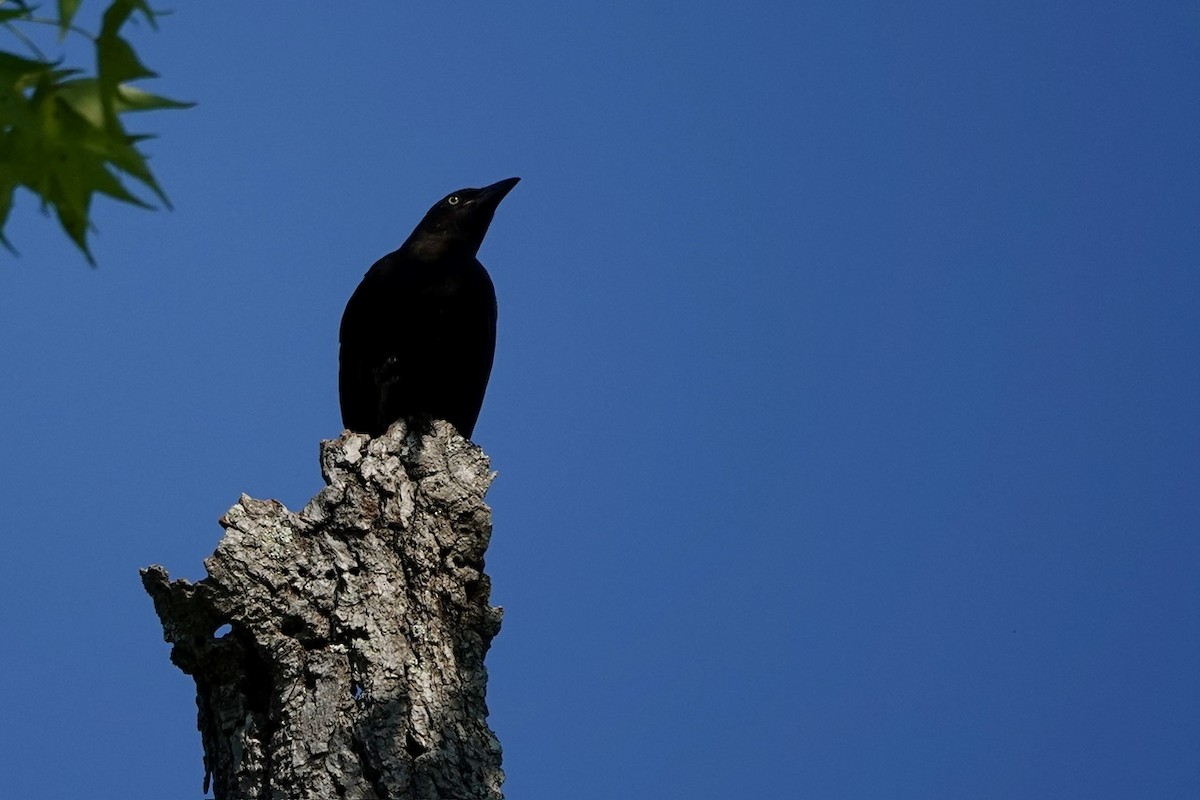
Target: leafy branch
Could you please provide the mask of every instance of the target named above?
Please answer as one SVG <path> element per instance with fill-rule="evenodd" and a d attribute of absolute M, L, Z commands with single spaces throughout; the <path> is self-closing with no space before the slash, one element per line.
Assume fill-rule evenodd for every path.
<path fill-rule="evenodd" d="M 123 26 L 136 14 L 156 29 L 158 13 L 144 0 L 112 0 L 102 16 L 100 31 L 94 36 L 73 24 L 82 0 L 57 0 L 57 17 L 50 19 L 36 16 L 37 7 L 22 0 L 0 0 L 0 26 L 28 51 L 26 55 L 0 50 L 0 244 L 15 252 L 4 231 L 17 187 L 25 187 L 40 198 L 43 211 L 52 208 L 66 233 L 94 267 L 95 262 L 87 243 L 92 198 L 98 193 L 147 209 L 155 206 L 129 191 L 120 176 L 129 176 L 147 188 L 163 206 L 170 208 L 169 200 L 151 172 L 137 144 L 151 137 L 126 131 L 122 115 L 137 111 L 186 108 L 193 105 L 146 92 L 129 84 L 133 81 L 157 76 L 141 62 L 131 45 L 119 34 Z M 63 59 L 49 59 L 22 26 L 56 26 L 60 41 L 70 32 L 92 40 L 96 57 L 96 75 L 86 76 L 81 69 L 62 66 Z"/>

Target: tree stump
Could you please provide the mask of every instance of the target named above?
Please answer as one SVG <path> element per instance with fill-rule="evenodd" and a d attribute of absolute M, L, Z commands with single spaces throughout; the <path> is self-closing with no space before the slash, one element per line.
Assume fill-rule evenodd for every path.
<path fill-rule="evenodd" d="M 485 654 L 500 626 L 502 610 L 489 605 L 490 580 L 483 570 L 492 517 L 482 499 L 494 475 L 485 454 L 442 421 L 411 425 L 401 421 L 375 440 L 354 432 L 321 444 L 321 469 L 327 485 L 297 514 L 276 501 L 243 497 L 220 519 L 226 534 L 205 564 L 209 576 L 195 584 L 170 578 L 160 565 L 142 570 L 143 584 L 154 601 L 174 663 L 196 681 L 207 793 L 210 777 L 217 800 L 332 798 L 387 800 L 502 800 L 501 745 L 487 726 Z"/>

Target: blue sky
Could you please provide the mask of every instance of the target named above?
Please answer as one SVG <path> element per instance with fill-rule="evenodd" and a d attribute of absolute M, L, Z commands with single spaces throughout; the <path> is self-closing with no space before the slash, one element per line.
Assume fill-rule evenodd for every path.
<path fill-rule="evenodd" d="M 400 244 L 429 205 L 450 190 L 519 175 L 480 253 L 497 286 L 501 316 L 496 367 L 475 438 L 493 458 L 495 532 L 487 563 L 506 621 L 489 657 L 491 722 L 504 746 L 510 798 L 1176 798 L 1200 792 L 1200 366 L 1200 156 L 1200 11 L 1190 2 L 836 3 L 567 4 L 464 2 L 288 7 L 181 4 L 158 33 L 136 32 L 138 52 L 164 76 L 145 87 L 200 105 L 137 119 L 176 211 L 154 214 L 99 201 L 93 271 L 24 195 L 6 230 L 23 255 L 0 254 L 0 405 L 4 678 L 0 685 L 4 796 L 51 798 L 199 797 L 202 771 L 191 680 L 173 667 L 136 569 L 153 562 L 195 579 L 222 532 L 215 521 L 243 491 L 298 507 L 320 488 L 316 442 L 338 435 L 335 332 L 346 299 L 372 261 Z"/>

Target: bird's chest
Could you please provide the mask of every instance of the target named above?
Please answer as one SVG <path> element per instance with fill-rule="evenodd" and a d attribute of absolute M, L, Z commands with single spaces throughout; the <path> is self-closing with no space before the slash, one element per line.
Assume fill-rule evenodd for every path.
<path fill-rule="evenodd" d="M 472 284 L 471 277 L 464 269 L 442 269 L 432 270 L 414 285 L 414 300 L 424 303 L 451 304 L 464 301 L 469 297 Z"/>
<path fill-rule="evenodd" d="M 419 276 L 411 285 L 403 303 L 404 312 L 418 315 L 426 319 L 453 318 L 478 314 L 491 302 L 492 293 L 490 282 L 472 269 L 456 267 L 431 270 Z"/>
<path fill-rule="evenodd" d="M 369 290 L 370 301 L 377 309 L 375 318 L 391 335 L 410 336 L 419 328 L 426 336 L 450 328 L 474 327 L 494 318 L 494 292 L 489 278 L 478 263 L 453 261 L 437 263 L 424 263 L 413 260 L 378 275 Z"/>

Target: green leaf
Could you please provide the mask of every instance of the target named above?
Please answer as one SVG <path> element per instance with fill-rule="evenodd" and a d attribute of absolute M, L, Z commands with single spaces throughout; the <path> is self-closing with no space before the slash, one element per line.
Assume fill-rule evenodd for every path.
<path fill-rule="evenodd" d="M 130 86 L 130 81 L 154 76 L 118 32 L 133 14 L 140 14 L 153 26 L 157 15 L 144 0 L 113 0 L 103 15 L 100 34 L 95 39 L 97 72 L 94 77 L 77 77 L 79 70 L 61 68 L 61 62 L 27 58 L 0 51 L 0 245 L 13 249 L 3 234 L 17 187 L 25 186 L 40 198 L 43 210 L 53 211 L 62 227 L 91 264 L 95 263 L 87 241 L 91 229 L 90 204 L 97 193 L 144 208 L 155 207 L 130 191 L 121 178 L 127 175 L 150 190 L 163 205 L 170 208 L 168 197 L 154 177 L 138 145 L 150 136 L 128 132 L 122 123 L 122 115 L 129 112 L 192 107 L 191 103 L 177 101 Z M 81 0 L 58 0 L 59 31 L 68 31 L 81 4 Z M 22 0 L 0 0 L 0 23 L 16 18 L 14 4 L 25 13 L 33 10 Z"/>
<path fill-rule="evenodd" d="M 58 0 L 58 21 L 60 37 L 65 36 L 68 31 L 81 4 L 81 0 Z"/>
<path fill-rule="evenodd" d="M 47 70 L 42 62 L 35 62 L 6 53 L 0 52 L 0 130 L 28 119 L 28 101 L 24 89 L 27 82 L 32 78 Z"/>
<path fill-rule="evenodd" d="M 59 94 L 62 100 L 91 127 L 81 139 L 93 151 L 115 167 L 138 180 L 152 190 L 162 203 L 169 208 L 170 201 L 149 170 L 144 156 L 134 146 L 146 137 L 130 135 L 119 126 L 115 127 L 104 120 L 99 83 L 92 79 L 80 79 L 62 84 Z M 116 111 L 147 110 L 158 107 L 184 107 L 188 106 L 125 86 L 119 88 Z M 122 195 L 113 195 L 128 202 L 134 202 Z M 133 104 L 145 104 L 142 109 Z M 139 199 L 136 204 L 144 205 Z"/>
<path fill-rule="evenodd" d="M 97 67 L 98 77 L 105 86 L 114 88 L 119 84 L 141 78 L 152 78 L 158 75 L 142 64 L 132 47 L 122 38 L 114 34 L 109 36 L 102 35 L 97 41 L 98 58 Z"/>
<path fill-rule="evenodd" d="M 105 119 L 101 88 L 98 80 L 93 78 L 84 78 L 65 82 L 61 85 L 60 96 L 71 105 L 73 109 L 97 126 L 103 126 Z M 113 99 L 113 110 L 118 114 L 136 111 L 146 111 L 164 109 L 184 109 L 193 107 L 196 103 L 182 102 L 150 93 L 127 84 L 117 86 L 117 91 Z"/>
<path fill-rule="evenodd" d="M 100 90 L 100 100 L 106 124 L 111 127 L 119 127 L 116 118 L 117 93 L 122 84 L 141 78 L 151 78 L 157 76 L 142 63 L 129 43 L 119 36 L 119 31 L 135 9 L 137 0 L 114 0 L 103 15 L 101 31 L 96 40 L 97 74 Z"/>
<path fill-rule="evenodd" d="M 17 186 L 16 182 L 6 177 L 0 177 L 0 245 L 4 246 L 11 253 L 16 254 L 16 250 L 2 232 L 13 203 L 13 196 Z M 8 171 L 0 169 L 0 175 L 4 175 Z M 0 158 L 0 168 L 3 167 L 3 160 Z"/>
<path fill-rule="evenodd" d="M 167 109 L 185 109 L 194 107 L 196 103 L 176 100 L 147 92 L 127 84 L 119 86 L 116 101 L 118 113 Z"/>
<path fill-rule="evenodd" d="M 55 80 L 55 73 L 44 73 L 28 104 L 27 118 L 32 124 L 16 126 L 0 133 L 0 167 L 4 168 L 0 195 L 7 184 L 27 186 L 42 199 L 43 208 L 52 208 L 64 230 L 90 262 L 94 263 L 87 240 L 90 224 L 90 203 L 97 192 L 143 208 L 153 207 L 132 193 L 117 176 L 117 170 L 131 176 L 147 187 L 166 205 L 168 201 L 136 146 L 140 138 L 126 133 L 117 120 L 115 125 L 106 120 L 101 103 L 99 82 L 95 79 Z M 129 102 L 153 105 L 159 101 L 138 95 Z M 11 205 L 10 190 L 3 198 Z"/>
<path fill-rule="evenodd" d="M 115 29 L 120 28 L 133 13 L 140 12 L 152 29 L 157 29 L 156 18 L 170 12 L 160 12 L 153 10 L 147 0 L 113 0 L 105 14 L 104 25 L 109 24 L 108 14 L 113 14 L 112 23 Z"/>
<path fill-rule="evenodd" d="M 35 59 L 24 58 L 8 52 L 0 51 L 0 82 L 7 83 L 19 83 L 53 70 L 59 62 L 52 62 Z"/>

